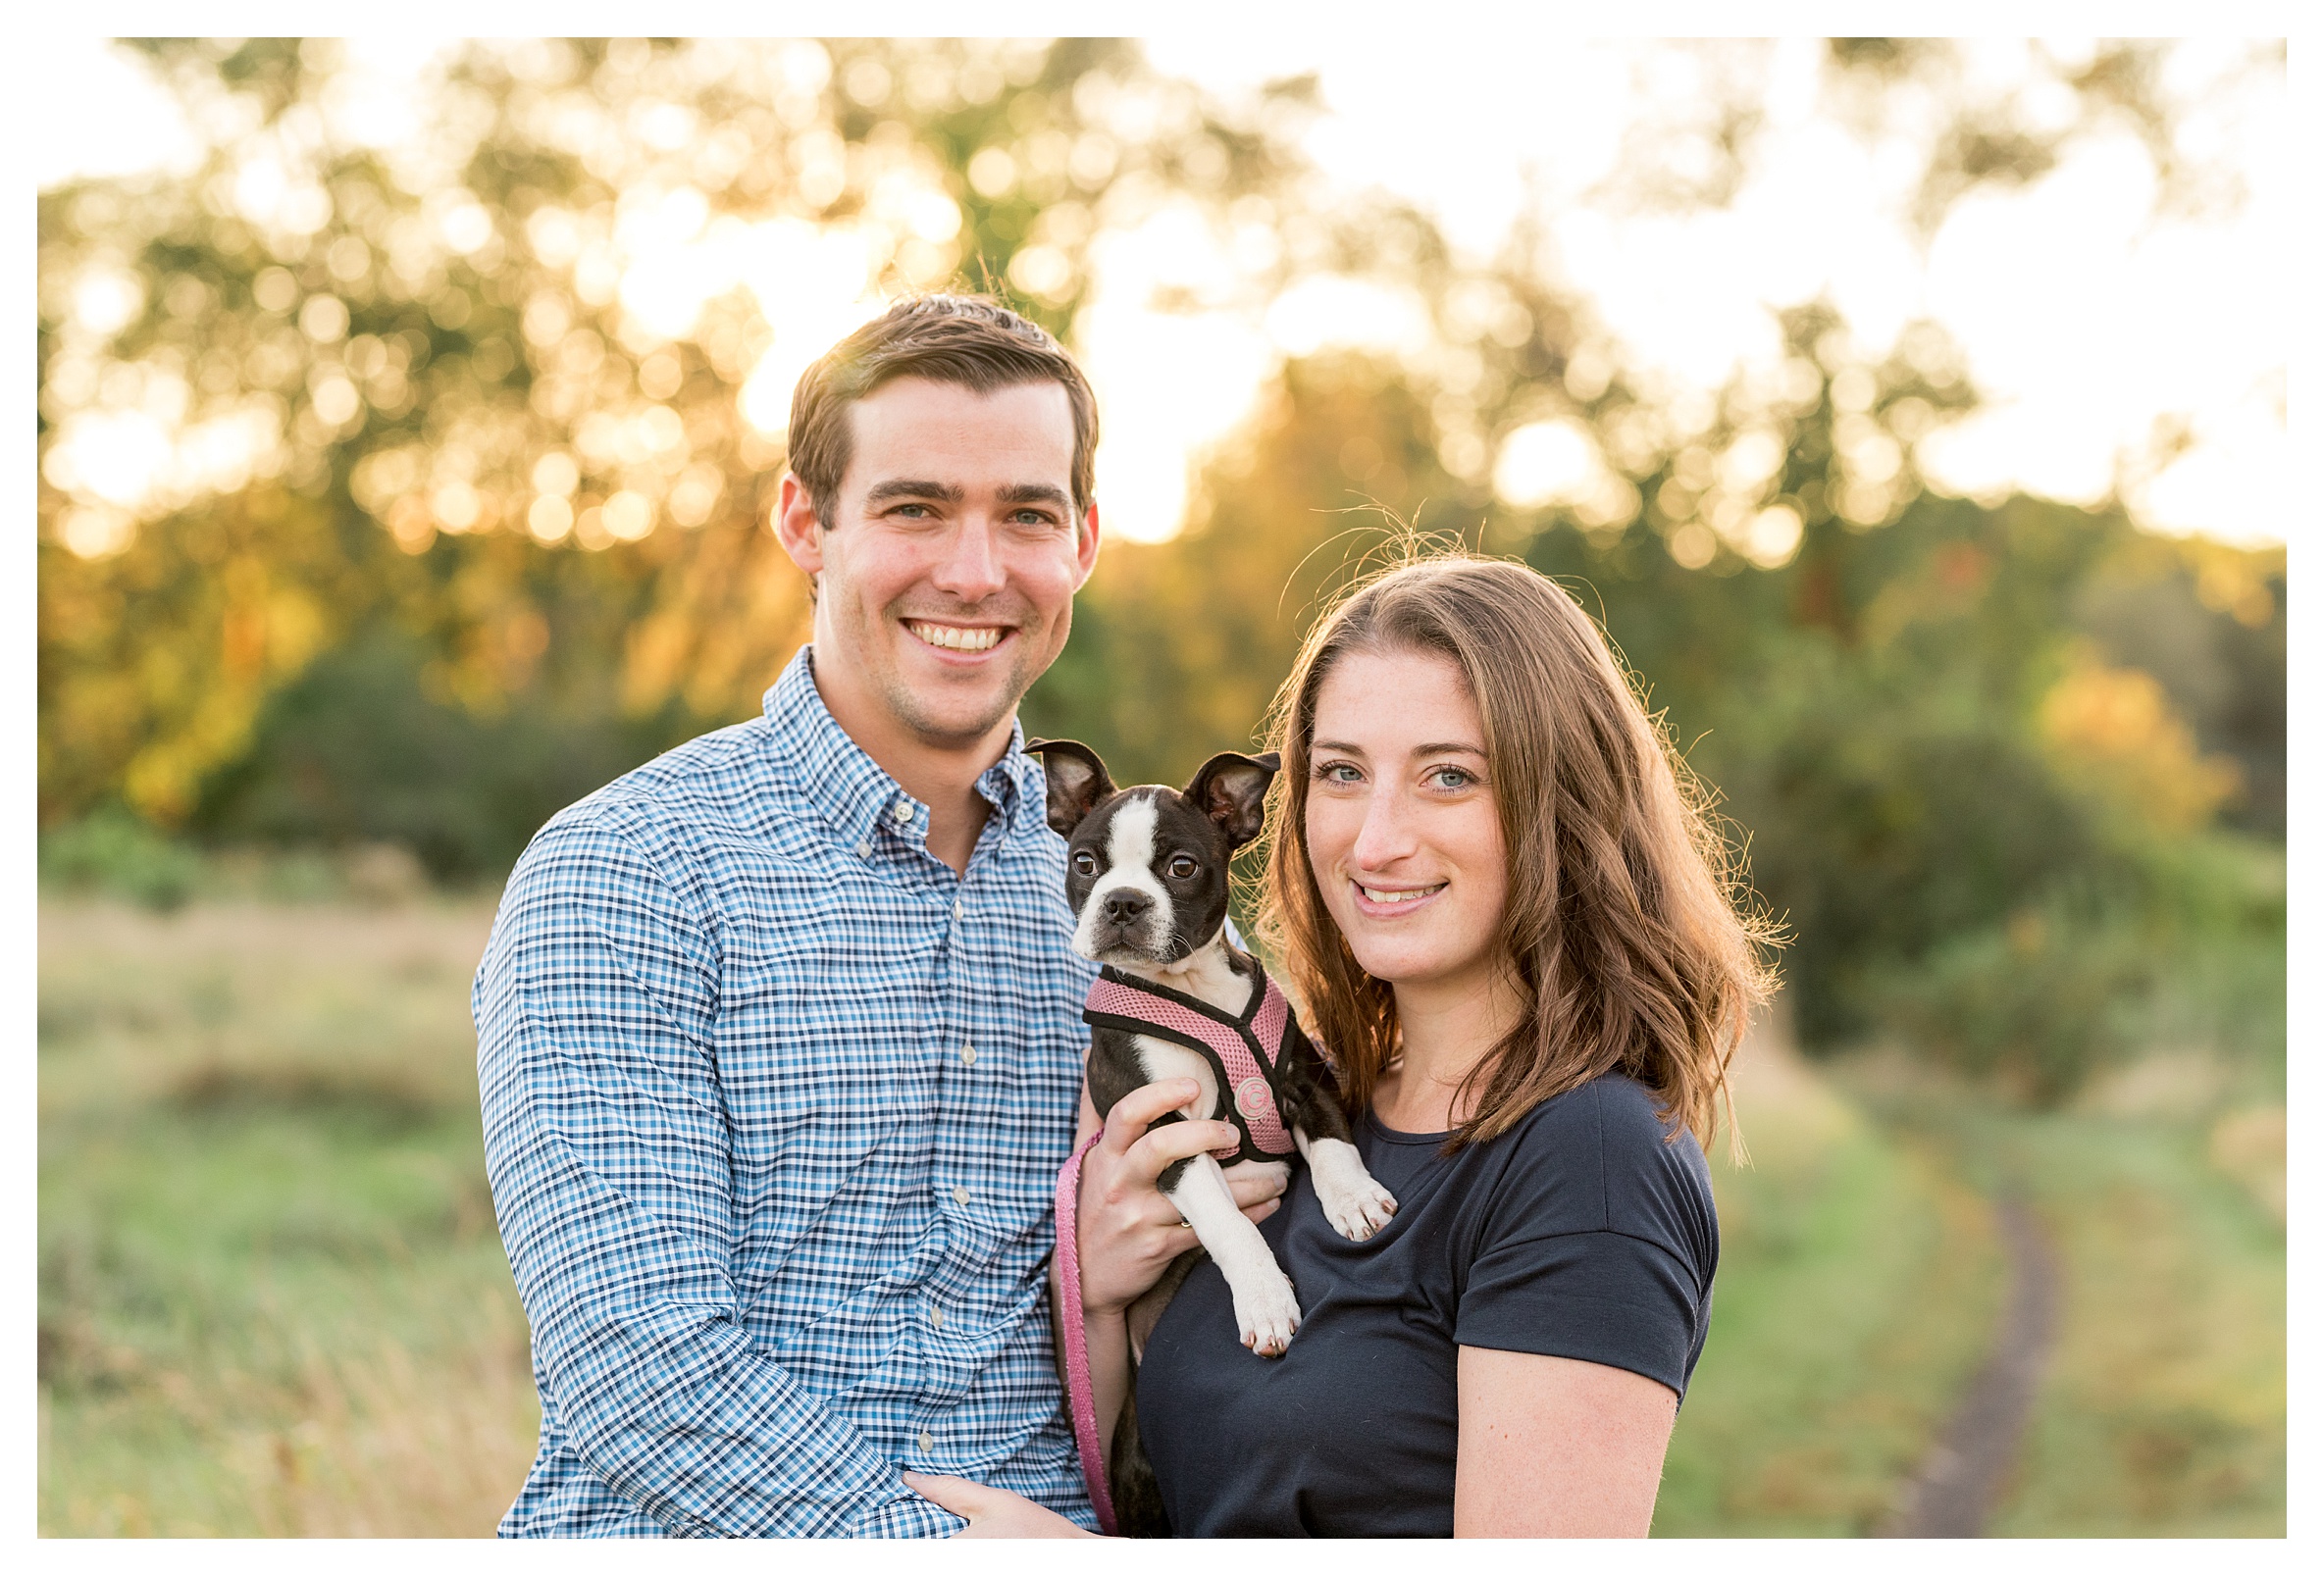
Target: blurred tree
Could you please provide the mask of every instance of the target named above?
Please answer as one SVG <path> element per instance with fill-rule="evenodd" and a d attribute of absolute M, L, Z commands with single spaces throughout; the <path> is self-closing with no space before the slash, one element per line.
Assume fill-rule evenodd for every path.
<path fill-rule="evenodd" d="M 2046 1098 L 2132 1046 L 2161 964 L 2201 924 L 2267 945 L 2265 902 L 2248 923 L 2193 894 L 2221 878 L 2184 860 L 2240 773 L 2185 721 L 2167 686 L 2090 637 L 2119 586 L 2165 587 L 2201 642 L 2282 638 L 2272 556 L 2144 536 L 2121 513 L 2016 498 L 1995 509 L 1930 493 L 1911 467 L 1911 440 L 1973 397 L 1942 338 L 1923 328 L 1878 363 L 1857 356 L 1833 313 L 1815 305 L 1784 315 L 1789 360 L 1692 411 L 1653 405 L 1590 360 L 1603 354 L 1576 306 L 1541 300 L 1502 354 L 1582 372 L 1508 377 L 1487 400 L 1447 400 L 1414 370 L 1351 355 L 1292 363 L 1244 434 L 1213 460 L 1187 532 L 1157 547 L 1116 547 L 1081 602 L 1072 645 L 1027 702 L 1027 727 L 1095 743 L 1125 780 L 1175 779 L 1214 748 L 1247 747 L 1314 612 L 1407 521 L 1525 559 L 1570 586 L 1601 617 L 1692 767 L 1717 788 L 1761 897 L 1790 933 L 1782 962 L 1802 1038 L 1815 1050 L 1888 1032 Z M 1556 500 L 1523 510 L 1448 473 L 1438 412 L 1493 432 L 1504 453 L 1530 429 L 1580 448 Z M 2253 692 L 2226 679 L 2203 714 L 2225 719 L 2271 692 L 2264 678 Z"/>
<path fill-rule="evenodd" d="M 690 728 L 744 714 L 803 632 L 803 589 L 763 528 L 796 373 L 855 322 L 795 300 L 966 280 L 996 287 L 1061 331 L 1085 294 L 1090 238 L 1168 199 L 1214 214 L 1288 178 L 1283 136 L 1310 84 L 1282 83 L 1230 121 L 1118 41 L 530 41 L 467 46 L 410 106 L 376 103 L 335 40 L 144 43 L 209 142 L 192 175 L 69 186 L 39 200 L 42 818 L 66 817 L 113 791 L 165 824 L 193 815 L 209 778 L 246 749 L 262 704 L 321 652 L 367 630 L 403 629 L 421 641 L 432 689 L 482 716 L 531 694 L 546 653 L 613 632 L 622 660 L 596 703 Z M 410 134 L 377 136 L 384 115 Z"/>
<path fill-rule="evenodd" d="M 1977 397 L 1943 332 L 1918 323 L 1874 356 L 1823 301 L 1780 313 L 1780 353 L 1710 392 L 1674 389 L 1630 366 L 1526 225 L 1486 259 L 1458 255 L 1425 214 L 1389 195 L 1327 190 L 1295 151 L 1315 84 L 1289 80 L 1222 108 L 1116 41 L 522 42 L 466 46 L 407 105 L 384 101 L 337 43 L 147 43 L 207 141 L 192 175 L 80 184 L 40 196 L 39 754 L 44 825 L 113 801 L 214 838 L 404 841 L 444 876 L 495 870 L 554 809 L 659 748 L 747 713 L 805 630 L 802 588 L 764 528 L 796 374 L 871 308 L 817 305 L 954 281 L 992 286 L 1068 337 L 1085 323 L 1104 242 L 1170 210 L 1206 226 L 1235 266 L 1148 305 L 1253 313 L 1306 282 L 1341 290 L 1347 311 L 1420 324 L 1404 347 L 1296 358 L 1202 472 L 1185 532 L 1165 544 L 1110 544 L 1063 657 L 1027 698 L 1027 728 L 1089 740 L 1124 779 L 1176 781 L 1213 749 L 1248 745 L 1314 612 L 1402 525 L 1533 563 L 1598 612 L 1697 773 L 1720 788 L 1765 902 L 1791 930 L 1784 967 L 1812 1049 L 1885 1032 L 2049 1096 L 2124 1046 L 2171 959 L 2196 942 L 2281 953 L 2282 900 L 2266 859 L 2217 830 L 2283 833 L 2285 556 L 2142 536 L 2119 509 L 1943 498 L 1923 483 L 1915 445 Z M 2018 98 L 1986 99 L 1964 44 L 1837 40 L 1823 84 L 1867 137 L 1907 146 L 1925 234 L 1979 185 L 2036 179 L 2078 136 L 2128 124 L 2171 182 L 2203 182 L 2151 45 L 2054 55 Z M 1754 159 L 1769 88 L 1755 45 L 1691 48 L 1704 95 L 1626 144 L 1619 183 L 1639 202 L 1728 202 Z M 130 847 L 108 819 L 88 848 Z"/>

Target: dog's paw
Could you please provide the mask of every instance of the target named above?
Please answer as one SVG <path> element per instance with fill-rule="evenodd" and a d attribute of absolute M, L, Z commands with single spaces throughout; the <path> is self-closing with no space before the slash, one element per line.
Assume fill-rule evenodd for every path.
<path fill-rule="evenodd" d="M 1360 1172 L 1329 1189 L 1318 1187 L 1319 1199 L 1330 1224 L 1344 1239 L 1362 1243 L 1386 1225 L 1399 1207 L 1393 1195 L 1367 1173 Z"/>
<path fill-rule="evenodd" d="M 1234 1287 L 1233 1300 L 1242 1344 L 1262 1357 L 1281 1356 L 1302 1318 L 1293 1289 L 1287 1279 L 1270 1265 L 1266 1276 L 1254 1278 L 1257 1284 Z"/>
<path fill-rule="evenodd" d="M 1312 1175 L 1319 1201 L 1332 1228 L 1349 1241 L 1364 1242 L 1383 1227 L 1398 1209 L 1394 1196 L 1370 1176 L 1353 1145 L 1343 1141 L 1319 1140 L 1310 1145 L 1309 1154 Z"/>

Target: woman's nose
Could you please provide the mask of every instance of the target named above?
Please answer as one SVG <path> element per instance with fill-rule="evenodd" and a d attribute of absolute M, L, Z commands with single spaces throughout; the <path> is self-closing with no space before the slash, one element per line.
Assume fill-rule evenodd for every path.
<path fill-rule="evenodd" d="M 1367 801 L 1364 820 L 1352 851 L 1353 861 L 1360 869 L 1381 870 L 1414 851 L 1414 843 L 1401 795 L 1392 787 L 1376 787 Z"/>

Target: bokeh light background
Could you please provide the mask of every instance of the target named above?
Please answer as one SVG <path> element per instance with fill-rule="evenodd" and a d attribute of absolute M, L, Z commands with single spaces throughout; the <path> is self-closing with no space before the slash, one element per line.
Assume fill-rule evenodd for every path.
<path fill-rule="evenodd" d="M 2281 69 L 2243 40 L 2182 40 L 2158 56 L 2151 90 L 2172 112 L 2159 126 L 2129 106 L 2111 117 L 2069 83 L 2093 64 L 2096 40 L 1966 40 L 1942 76 L 1890 88 L 1834 86 L 1820 39 L 1701 48 L 1573 39 L 1498 50 L 1424 32 L 1386 52 L 1360 35 L 1326 33 L 1221 50 L 1203 40 L 1156 39 L 1147 51 L 1157 70 L 1233 101 L 1271 80 L 1315 74 L 1320 109 L 1296 133 L 1322 179 L 1351 192 L 1380 184 L 1428 208 L 1453 245 L 1489 256 L 1521 222 L 1541 225 L 1549 256 L 1636 360 L 1679 388 L 1706 391 L 1782 357 L 1769 306 L 1828 296 L 1869 351 L 1926 318 L 1956 338 L 1986 408 L 1928 439 L 1917 457 L 1931 482 L 1992 498 L 2014 487 L 2083 503 L 2120 496 L 2143 526 L 2248 542 L 2284 539 L 2287 470 L 2285 330 L 2293 148 Z M 1104 218 L 1075 330 L 1108 415 L 1105 492 L 1114 530 L 1135 540 L 1167 538 L 1182 524 L 1188 459 L 1239 423 L 1275 360 L 1343 342 L 1422 358 L 1434 340 L 1426 304 L 1321 273 L 1274 293 L 1253 287 L 1280 263 L 1284 240 L 1264 218 L 1220 229 L 1180 205 L 1151 201 Z M 840 173 L 803 171 L 801 214 L 711 222 L 721 163 L 692 113 L 673 103 L 636 126 L 642 153 L 695 153 L 699 184 L 646 157 L 605 234 L 566 235 L 548 221 L 534 244 L 610 286 L 649 338 L 687 339 L 713 299 L 747 287 L 774 332 L 744 386 L 744 413 L 760 432 L 778 435 L 803 360 L 876 308 L 890 252 L 913 281 L 941 281 L 957 263 L 961 215 L 939 178 L 887 171 L 867 224 L 817 228 L 814 200 Z M 466 256 L 485 243 L 491 217 L 440 193 L 461 158 L 459 122 L 432 116 L 425 84 L 456 43 L 411 36 L 350 40 L 311 136 L 337 148 L 373 148 L 435 197 L 437 242 Z M 33 86 L 51 135 L 29 150 L 44 188 L 76 176 L 189 168 L 207 133 L 144 70 L 95 39 L 64 47 Z M 81 501 L 137 512 L 227 475 L 268 437 L 92 402 L 69 437 Z M 1071 147 L 995 148 L 965 173 L 980 193 L 1014 186 L 1019 154 L 1060 162 L 1075 185 L 1102 185 L 1155 106 L 1121 92 Z M 1928 180 L 1931 155 L 1967 106 L 2055 148 L 2033 169 L 1957 194 Z M 245 127 L 230 206 L 257 226 L 296 233 L 320 214 L 300 154 Z M 1578 444 L 1523 442 L 1495 479 L 1519 502 L 1575 483 L 1589 457 Z M 101 337 L 136 308 L 120 279 L 81 283 L 73 321 Z M 832 86 L 828 58 L 777 52 L 772 69 L 796 92 Z M 1033 248 L 1008 277 L 1020 290 L 1056 293 L 1066 259 Z M 838 87 L 880 105 L 911 94 L 868 68 Z M 1460 114 L 1418 113 L 1446 84 L 1458 84 Z M 1479 475 L 1490 457 L 1464 452 L 1456 474 Z M 85 543 L 125 529 L 88 523 Z"/>
<path fill-rule="evenodd" d="M 1402 523 L 1558 574 L 1605 623 L 1745 849 L 1757 897 L 1785 928 L 1783 993 L 1737 1074 L 1755 1166 L 1716 1162 L 1724 1240 L 1716 1325 L 1671 1449 L 1658 1533 L 1847 1535 L 1911 1529 L 1937 1462 L 2000 1462 L 1976 1506 L 1988 1532 L 2280 1535 L 2285 1524 L 2285 544 L 2308 505 L 2286 428 L 2296 153 L 2282 40 L 1582 40 L 1358 21 L 1335 27 L 1150 39 L 49 41 L 27 81 L 39 180 L 40 1524 L 47 1533 L 487 1533 L 522 1479 L 537 1422 L 525 1336 L 483 1180 L 466 990 L 502 875 L 546 815 L 684 737 L 744 717 L 807 631 L 804 588 L 767 531 L 792 385 L 806 361 L 905 290 L 990 286 L 1068 340 L 1103 403 L 1098 492 L 1110 538 L 1064 655 L 1026 700 L 1028 730 L 1092 740 L 1126 782 L 1177 777 L 1214 748 L 1246 746 L 1317 601 Z M 1988 1358 L 2037 1376 L 2021 1427 L 1955 1436 Z M 2058 1310 L 2038 1350 L 2000 1314 L 2031 1286 Z"/>

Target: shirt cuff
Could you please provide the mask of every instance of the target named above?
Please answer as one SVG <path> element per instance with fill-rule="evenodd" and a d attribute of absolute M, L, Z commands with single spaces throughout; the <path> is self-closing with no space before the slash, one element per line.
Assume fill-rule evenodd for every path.
<path fill-rule="evenodd" d="M 906 1489 L 900 1498 L 874 1507 L 859 1517 L 851 1529 L 851 1536 L 862 1538 L 948 1538 L 968 1525 L 966 1521 Z"/>

